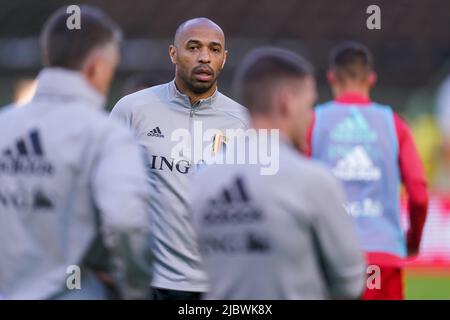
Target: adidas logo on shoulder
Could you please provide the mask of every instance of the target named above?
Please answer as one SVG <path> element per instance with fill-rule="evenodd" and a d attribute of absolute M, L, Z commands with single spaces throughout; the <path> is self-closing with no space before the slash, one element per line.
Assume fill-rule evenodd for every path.
<path fill-rule="evenodd" d="M 160 130 L 159 126 L 155 128 L 147 133 L 147 136 L 155 137 L 164 138 L 164 135 L 163 135 L 161 130 Z"/>

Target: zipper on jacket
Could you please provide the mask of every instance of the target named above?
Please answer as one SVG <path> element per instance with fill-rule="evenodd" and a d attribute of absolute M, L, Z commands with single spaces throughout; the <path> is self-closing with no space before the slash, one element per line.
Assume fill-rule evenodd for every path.
<path fill-rule="evenodd" d="M 193 128 L 193 124 L 196 108 L 199 106 L 200 102 L 201 101 L 197 101 L 197 102 L 192 105 L 191 105 L 189 117 L 189 132 L 191 139 L 191 144 L 190 149 L 191 147 L 191 153 L 190 157 L 192 158 L 193 154 L 192 155 L 194 144 Z"/>
<path fill-rule="evenodd" d="M 191 119 L 195 114 L 195 111 L 198 106 L 199 106 L 200 102 L 201 101 L 198 101 L 194 103 L 191 107 L 190 111 L 190 115 Z"/>

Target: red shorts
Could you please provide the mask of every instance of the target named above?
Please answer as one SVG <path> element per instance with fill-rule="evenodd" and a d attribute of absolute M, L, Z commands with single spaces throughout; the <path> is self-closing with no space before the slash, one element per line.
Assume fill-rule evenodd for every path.
<path fill-rule="evenodd" d="M 379 285 L 376 285 L 376 282 L 373 277 L 375 273 L 368 274 L 368 281 L 366 289 L 363 296 L 363 300 L 403 300 L 404 298 L 403 272 L 402 268 L 394 266 L 386 266 L 378 265 L 380 269 L 380 278 Z"/>

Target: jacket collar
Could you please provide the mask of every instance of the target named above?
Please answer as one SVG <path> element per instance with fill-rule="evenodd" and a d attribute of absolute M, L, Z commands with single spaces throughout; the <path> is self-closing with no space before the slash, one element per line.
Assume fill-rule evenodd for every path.
<path fill-rule="evenodd" d="M 56 97 L 76 99 L 81 99 L 85 100 L 95 107 L 100 108 L 104 107 L 106 101 L 105 97 L 89 84 L 79 72 L 61 68 L 44 68 L 39 74 L 37 78 L 37 86 L 35 98 L 48 97 Z"/>
<path fill-rule="evenodd" d="M 364 105 L 371 104 L 372 102 L 370 98 L 366 96 L 359 93 L 353 92 L 347 92 L 342 94 L 335 98 L 335 102 L 341 103 L 344 104 L 355 104 Z"/>
<path fill-rule="evenodd" d="M 213 94 L 209 98 L 199 100 L 195 105 L 191 105 L 189 97 L 183 93 L 179 91 L 175 84 L 175 80 L 168 83 L 169 97 L 170 101 L 177 103 L 186 108 L 190 108 L 194 107 L 197 109 L 204 109 L 212 106 L 218 96 L 218 92 L 217 87 Z"/>

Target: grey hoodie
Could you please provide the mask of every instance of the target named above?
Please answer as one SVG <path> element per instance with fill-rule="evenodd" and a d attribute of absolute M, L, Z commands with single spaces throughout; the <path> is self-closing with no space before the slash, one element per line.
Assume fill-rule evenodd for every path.
<path fill-rule="evenodd" d="M 145 285 L 149 280 L 148 246 L 149 230 L 146 214 L 148 191 L 144 177 L 145 171 L 138 148 L 129 132 L 122 124 L 112 121 L 100 110 L 105 99 L 87 83 L 80 73 L 57 68 L 43 69 L 39 75 L 36 95 L 30 103 L 20 108 L 7 110 L 0 115 L 0 295 L 7 299 L 26 299 L 75 298 L 100 299 L 108 297 L 107 291 L 95 275 L 95 271 L 109 269 L 107 263 L 110 256 L 116 283 L 124 298 L 143 298 L 149 296 Z M 75 265 L 81 268 L 81 290 L 68 290 L 67 279 L 74 274 L 69 267 Z"/>
<path fill-rule="evenodd" d="M 273 175 L 260 175 L 260 165 L 215 165 L 207 168 L 197 176 L 192 189 L 193 222 L 206 271 L 212 288 L 204 298 L 208 299 L 307 299 L 358 298 L 363 291 L 365 276 L 365 263 L 350 218 L 344 209 L 345 198 L 341 186 L 327 170 L 300 155 L 287 141 L 281 141 L 279 152 L 279 171 Z"/>

